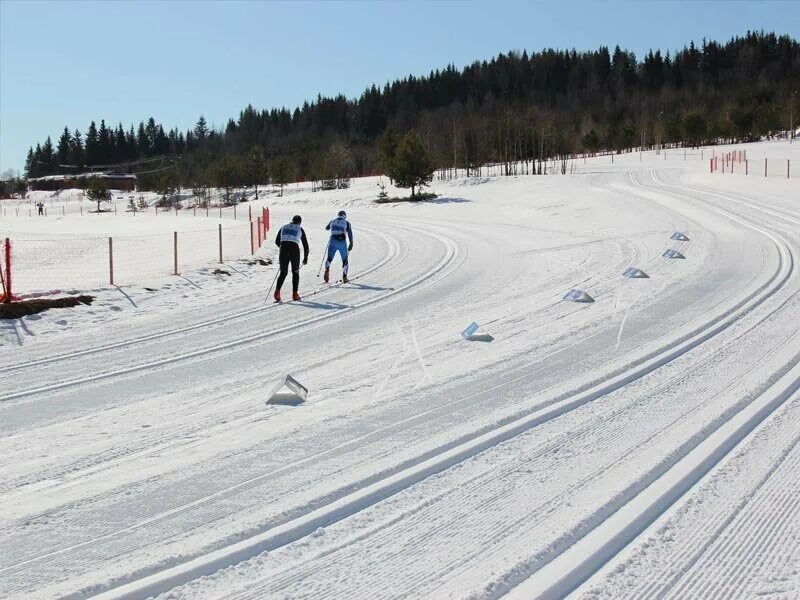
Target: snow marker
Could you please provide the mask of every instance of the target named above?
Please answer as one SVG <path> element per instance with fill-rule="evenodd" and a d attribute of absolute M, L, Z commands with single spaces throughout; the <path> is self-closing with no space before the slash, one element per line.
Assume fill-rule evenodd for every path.
<path fill-rule="evenodd" d="M 638 268 L 633 267 L 629 267 L 622 275 L 629 278 L 650 278 L 645 272 Z"/>
<path fill-rule="evenodd" d="M 267 402 L 267 404 L 274 403 L 287 403 L 285 402 L 274 402 L 279 391 L 284 387 L 288 388 L 291 391 L 299 398 L 301 403 L 303 403 L 307 400 L 308 394 L 308 389 L 304 386 L 292 376 L 287 374 L 284 378 L 273 387 L 269 395 Z"/>
<path fill-rule="evenodd" d="M 669 249 L 664 251 L 665 252 L 661 255 L 665 258 L 670 259 L 685 259 L 685 256 L 681 253 L 673 249 Z"/>
<path fill-rule="evenodd" d="M 593 303 L 594 300 L 589 294 L 582 290 L 575 289 L 571 289 L 563 298 L 564 300 L 573 302 L 584 303 Z"/>
<path fill-rule="evenodd" d="M 468 325 L 466 329 L 461 332 L 461 335 L 463 339 L 467 340 L 479 329 L 479 325 L 475 322 L 473 322 Z"/>

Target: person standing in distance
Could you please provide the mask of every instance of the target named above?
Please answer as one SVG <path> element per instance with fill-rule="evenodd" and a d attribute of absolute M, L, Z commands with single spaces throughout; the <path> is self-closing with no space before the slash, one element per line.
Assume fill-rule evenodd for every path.
<path fill-rule="evenodd" d="M 301 299 L 298 292 L 300 278 L 299 274 L 300 266 L 300 243 L 302 242 L 304 252 L 303 265 L 307 264 L 309 248 L 305 232 L 301 226 L 302 219 L 300 215 L 295 215 L 290 223 L 285 225 L 279 229 L 275 242 L 280 249 L 279 254 L 279 273 L 274 294 L 275 302 L 281 302 L 281 288 L 288 273 L 288 269 L 290 262 L 292 267 L 292 282 L 293 292 L 292 299 L 297 302 Z"/>
<path fill-rule="evenodd" d="M 353 250 L 353 237 L 351 225 L 347 220 L 346 212 L 343 209 L 334 220 L 330 221 L 326 228 L 331 234 L 328 246 L 328 252 L 325 265 L 324 280 L 328 284 L 330 275 L 329 269 L 337 251 L 341 255 L 343 270 L 343 275 L 342 279 L 343 283 L 348 283 L 348 273 L 349 269 L 348 252 Z"/>

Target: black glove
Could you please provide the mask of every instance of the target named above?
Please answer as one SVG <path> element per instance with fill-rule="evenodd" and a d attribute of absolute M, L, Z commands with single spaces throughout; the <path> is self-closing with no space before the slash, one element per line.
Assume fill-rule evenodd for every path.
<path fill-rule="evenodd" d="M 307 265 L 308 260 L 308 256 L 305 256 L 302 263 L 303 265 Z"/>
<path fill-rule="evenodd" d="M 351 242 L 348 247 L 348 251 L 352 251 L 353 247 L 353 245 Z"/>

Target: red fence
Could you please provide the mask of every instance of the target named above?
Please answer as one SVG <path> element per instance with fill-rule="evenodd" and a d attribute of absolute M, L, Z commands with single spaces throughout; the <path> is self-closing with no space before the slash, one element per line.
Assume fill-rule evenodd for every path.
<path fill-rule="evenodd" d="M 709 173 L 751 175 L 765 177 L 781 177 L 785 178 L 800 177 L 800 173 L 792 171 L 791 159 L 749 159 L 745 151 L 733 151 L 709 159 Z"/>

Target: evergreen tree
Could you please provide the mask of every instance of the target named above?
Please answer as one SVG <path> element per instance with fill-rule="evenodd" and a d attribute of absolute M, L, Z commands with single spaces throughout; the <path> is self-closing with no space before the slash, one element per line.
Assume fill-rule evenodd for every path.
<path fill-rule="evenodd" d="M 100 159 L 99 146 L 99 141 L 97 129 L 94 121 L 92 121 L 87 131 L 85 142 L 85 155 L 87 166 L 94 166 L 98 164 Z"/>
<path fill-rule="evenodd" d="M 61 136 L 59 139 L 57 147 L 57 160 L 59 164 L 64 165 L 69 163 L 70 148 L 72 143 L 72 138 L 68 128 L 65 127 Z"/>
<path fill-rule="evenodd" d="M 111 194 L 105 180 L 100 177 L 89 177 L 88 185 L 86 187 L 86 198 L 97 203 L 97 213 L 101 213 L 101 202 L 110 202 L 111 198 Z"/>
<path fill-rule="evenodd" d="M 54 150 L 51 139 L 49 136 L 41 149 L 41 156 L 39 160 L 42 167 L 42 171 L 44 175 L 49 175 L 57 173 L 57 156 Z"/>
<path fill-rule="evenodd" d="M 202 144 L 208 136 L 209 131 L 207 125 L 206 120 L 202 114 L 198 120 L 195 126 L 194 131 L 194 135 L 198 142 Z"/>
<path fill-rule="evenodd" d="M 113 144 L 111 134 L 111 132 L 102 119 L 98 134 L 98 162 L 102 165 L 107 165 L 113 163 Z"/>
<path fill-rule="evenodd" d="M 140 122 L 137 133 L 136 141 L 137 153 L 139 158 L 144 158 L 152 156 L 152 151 L 144 124 L 143 122 Z"/>
<path fill-rule="evenodd" d="M 414 198 L 416 194 L 416 189 L 428 184 L 432 180 L 435 167 L 421 138 L 415 130 L 411 130 L 400 140 L 392 165 L 392 171 L 386 174 L 391 176 L 397 187 L 404 188 L 410 187 L 412 191 L 411 197 Z"/>
<path fill-rule="evenodd" d="M 71 141 L 69 154 L 68 163 L 76 167 L 75 171 L 78 172 L 84 169 L 85 163 L 85 155 L 82 135 L 78 129 L 76 129 L 73 134 Z"/>
<path fill-rule="evenodd" d="M 32 178 L 36 177 L 36 173 L 33 148 L 30 147 L 27 155 L 24 170 L 24 174 L 25 178 Z"/>

